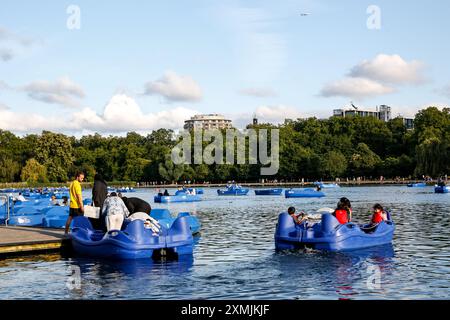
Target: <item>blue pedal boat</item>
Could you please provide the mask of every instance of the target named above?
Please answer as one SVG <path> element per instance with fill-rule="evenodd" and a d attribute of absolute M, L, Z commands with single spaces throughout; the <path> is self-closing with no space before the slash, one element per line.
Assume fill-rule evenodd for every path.
<path fill-rule="evenodd" d="M 282 194 L 283 190 L 284 189 L 278 188 L 280 189 L 263 189 L 255 190 L 255 195 L 260 196 L 278 196 Z"/>
<path fill-rule="evenodd" d="M 164 251 L 177 255 L 192 255 L 194 240 L 189 225 L 187 217 L 180 217 L 175 220 L 168 230 L 162 223 L 161 225 L 161 232 L 155 235 L 152 230 L 145 227 L 143 220 L 136 220 L 128 223 L 124 223 L 122 230 L 112 230 L 106 233 L 94 230 L 88 218 L 84 217 L 76 217 L 70 235 L 74 252 L 80 255 L 85 256 L 118 260 L 143 259 L 149 259 Z"/>
<path fill-rule="evenodd" d="M 410 188 L 420 188 L 425 187 L 428 185 L 425 183 L 414 183 L 406 185 Z"/>
<path fill-rule="evenodd" d="M 249 190 L 250 189 L 245 188 L 235 187 L 231 187 L 224 190 L 217 190 L 218 195 L 221 196 L 244 196 L 248 194 Z"/>
<path fill-rule="evenodd" d="M 340 185 L 336 183 L 333 184 L 331 183 L 328 184 L 320 182 L 314 182 L 314 185 L 319 186 L 322 188 L 340 188 Z"/>
<path fill-rule="evenodd" d="M 275 244 L 276 250 L 289 250 L 307 248 L 328 251 L 349 251 L 384 245 L 388 244 L 392 242 L 395 229 L 395 225 L 388 213 L 389 221 L 382 222 L 375 227 L 369 229 L 368 225 L 358 225 L 354 223 L 340 224 L 334 216 L 328 213 L 322 215 L 321 221 L 311 225 L 307 222 L 299 225 L 295 223 L 292 217 L 287 213 L 282 213 L 279 217 L 275 233 Z"/>
<path fill-rule="evenodd" d="M 436 186 L 435 189 L 435 193 L 442 194 L 450 193 L 450 187 L 448 186 Z"/>
<path fill-rule="evenodd" d="M 175 193 L 176 194 L 171 196 L 157 195 L 154 196 L 154 202 L 157 203 L 168 203 L 187 202 L 197 202 L 202 200 L 200 196 L 198 195 L 194 195 L 188 194 L 185 192 L 180 190 Z"/>
<path fill-rule="evenodd" d="M 321 191 L 318 191 L 314 189 L 291 189 L 285 191 L 285 198 L 318 198 L 325 197 L 325 193 Z"/>

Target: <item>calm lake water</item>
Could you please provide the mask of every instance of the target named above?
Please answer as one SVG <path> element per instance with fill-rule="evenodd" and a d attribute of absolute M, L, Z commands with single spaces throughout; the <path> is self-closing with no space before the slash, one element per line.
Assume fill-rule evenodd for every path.
<path fill-rule="evenodd" d="M 433 194 L 433 187 L 421 188 L 408 188 L 404 186 L 382 186 L 378 187 L 345 187 L 338 189 L 325 189 L 327 197 L 320 199 L 286 199 L 282 197 L 256 197 L 252 189 L 247 197 L 217 197 L 215 189 L 205 189 L 204 202 L 166 205 L 153 204 L 154 190 L 148 189 L 131 195 L 151 201 L 152 207 L 168 208 L 173 214 L 183 211 L 189 211 L 198 216 L 202 224 L 202 233 L 196 240 L 194 255 L 179 261 L 156 262 L 148 261 L 115 262 L 76 258 L 64 258 L 57 254 L 0 260 L 0 299 L 301 299 L 450 299 L 450 194 Z M 380 202 L 387 208 L 391 209 L 397 226 L 393 244 L 359 252 L 343 253 L 299 252 L 275 253 L 273 235 L 279 213 L 291 206 L 311 212 L 323 207 L 334 207 L 341 196 L 346 196 L 353 202 L 355 222 L 366 222 L 369 218 L 368 211 L 374 203 Z M 375 270 L 381 270 L 381 286 L 371 285 L 370 280 Z M 80 270 L 80 286 L 73 286 L 71 273 Z"/>

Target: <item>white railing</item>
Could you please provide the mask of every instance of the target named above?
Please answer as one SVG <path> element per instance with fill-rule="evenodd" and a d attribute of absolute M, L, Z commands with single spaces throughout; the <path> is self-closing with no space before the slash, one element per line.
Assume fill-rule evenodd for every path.
<path fill-rule="evenodd" d="M 4 201 L 5 211 L 6 216 L 5 219 L 5 223 L 6 227 L 10 218 L 10 197 L 7 195 L 0 194 L 0 200 L 2 200 Z"/>

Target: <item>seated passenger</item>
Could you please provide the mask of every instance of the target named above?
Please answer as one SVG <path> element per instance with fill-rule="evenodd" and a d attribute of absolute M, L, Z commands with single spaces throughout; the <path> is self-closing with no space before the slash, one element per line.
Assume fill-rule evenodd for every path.
<path fill-rule="evenodd" d="M 122 199 L 114 192 L 112 192 L 109 197 L 105 199 L 102 209 L 102 217 L 104 217 L 106 224 L 107 231 L 116 230 L 121 230 L 122 225 L 125 218 L 129 217 L 129 211 L 126 206 Z"/>
<path fill-rule="evenodd" d="M 337 205 L 337 207 L 333 214 L 339 222 L 339 223 L 344 224 L 351 222 L 352 218 L 352 213 L 351 204 L 350 200 L 344 197 L 345 198 L 341 198 Z"/>
<path fill-rule="evenodd" d="M 18 197 L 14 199 L 16 200 L 14 201 L 19 201 L 24 202 L 29 201 L 21 194 L 23 193 L 19 193 Z"/>
<path fill-rule="evenodd" d="M 167 189 L 165 190 L 163 195 L 166 196 L 170 196 L 170 195 Z"/>
<path fill-rule="evenodd" d="M 59 200 L 57 200 L 55 195 L 52 195 L 51 198 L 51 204 L 54 206 L 60 206 L 59 202 L 57 201 Z"/>
<path fill-rule="evenodd" d="M 153 235 L 157 235 L 160 233 L 161 227 L 158 221 L 151 217 L 147 213 L 143 212 L 137 212 L 127 217 L 127 221 L 131 222 L 136 220 L 140 220 L 144 222 L 144 227 L 150 229 L 152 229 L 153 233 Z"/>
<path fill-rule="evenodd" d="M 296 209 L 293 207 L 289 207 L 288 209 L 288 213 L 294 220 L 296 224 L 300 224 L 307 220 L 308 218 L 306 213 L 302 211 L 300 214 L 296 215 L 295 213 Z"/>
<path fill-rule="evenodd" d="M 380 204 L 375 204 L 373 208 L 373 213 L 370 225 L 372 226 L 376 226 L 377 225 L 383 221 L 387 221 L 388 219 L 386 212 Z"/>
<path fill-rule="evenodd" d="M 66 196 L 64 196 L 62 197 L 63 201 L 61 205 L 62 206 L 67 206 L 69 205 L 68 201 L 68 197 Z"/>

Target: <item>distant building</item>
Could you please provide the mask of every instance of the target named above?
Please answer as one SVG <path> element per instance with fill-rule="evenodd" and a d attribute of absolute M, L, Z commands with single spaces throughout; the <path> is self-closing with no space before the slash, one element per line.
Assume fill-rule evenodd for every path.
<path fill-rule="evenodd" d="M 256 114 L 254 114 L 253 119 L 253 124 L 254 126 L 258 125 L 258 120 L 256 116 Z"/>
<path fill-rule="evenodd" d="M 211 129 L 227 129 L 232 128 L 232 121 L 227 119 L 223 115 L 217 114 L 209 114 L 205 115 L 197 115 L 188 120 L 185 121 L 184 129 L 189 130 L 198 129 L 202 129 L 206 130 Z"/>
<path fill-rule="evenodd" d="M 405 126 L 407 130 L 411 130 L 414 129 L 414 119 L 410 118 L 402 118 L 403 122 L 403 123 Z"/>
<path fill-rule="evenodd" d="M 391 120 L 391 107 L 384 105 L 377 107 L 376 111 L 362 110 L 359 109 L 352 104 L 353 108 L 343 109 L 335 109 L 333 112 L 333 116 L 336 117 L 350 117 L 354 116 L 365 117 L 374 117 L 383 121 L 387 122 Z"/>

